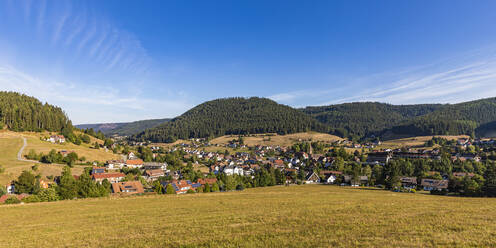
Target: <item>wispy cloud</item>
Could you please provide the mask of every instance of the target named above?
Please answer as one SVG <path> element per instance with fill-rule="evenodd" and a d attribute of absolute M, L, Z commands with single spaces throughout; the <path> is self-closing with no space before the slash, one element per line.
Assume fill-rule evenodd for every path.
<path fill-rule="evenodd" d="M 128 121 L 144 118 L 157 118 L 157 114 L 172 117 L 180 114 L 193 105 L 184 98 L 174 99 L 163 99 L 143 98 L 138 95 L 129 95 L 114 87 L 98 86 L 87 86 L 77 83 L 70 83 L 38 78 L 9 66 L 0 66 L 0 86 L 2 90 L 19 92 L 36 97 L 43 101 L 58 105 L 67 110 L 71 118 L 75 123 L 92 122 L 112 122 L 117 120 Z M 109 108 L 116 109 L 120 109 L 119 113 L 99 112 L 104 108 Z M 85 115 L 77 115 L 78 112 L 83 112 Z M 163 113 L 165 108 L 168 113 Z"/>
<path fill-rule="evenodd" d="M 398 71 L 386 72 L 350 80 L 355 82 L 347 87 L 348 82 L 343 82 L 343 87 L 331 89 L 311 89 L 275 94 L 269 97 L 274 100 L 293 105 L 298 105 L 302 102 L 308 105 L 309 100 L 311 105 L 326 105 L 346 102 L 365 101 L 374 101 L 398 104 L 431 103 L 454 103 L 489 97 L 496 97 L 496 56 L 492 47 L 453 57 L 439 62 Z"/>

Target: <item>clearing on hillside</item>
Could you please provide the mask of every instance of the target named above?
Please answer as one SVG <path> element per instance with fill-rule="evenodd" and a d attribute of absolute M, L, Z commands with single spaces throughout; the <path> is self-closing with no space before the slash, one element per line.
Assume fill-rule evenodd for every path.
<path fill-rule="evenodd" d="M 423 147 L 426 142 L 430 140 L 434 137 L 438 137 L 443 138 L 449 140 L 457 140 L 463 138 L 468 138 L 470 137 L 466 135 L 452 136 L 447 136 L 438 135 L 434 136 L 420 136 L 407 138 L 397 139 L 385 141 L 381 144 L 380 148 L 396 148 L 408 146 L 413 147 Z"/>
<path fill-rule="evenodd" d="M 52 149 L 59 151 L 61 150 L 74 151 L 81 157 L 85 156 L 87 161 L 99 161 L 103 162 L 107 160 L 120 158 L 120 156 L 112 153 L 112 151 L 106 151 L 102 149 L 97 150 L 90 148 L 91 143 L 89 144 L 75 145 L 71 143 L 58 144 L 54 144 L 39 139 L 42 137 L 49 136 L 49 133 L 21 132 L 15 132 L 4 130 L 0 131 L 0 164 L 5 168 L 5 172 L 0 175 L 0 185 L 4 185 L 19 176 L 23 170 L 30 170 L 34 164 L 38 164 L 38 171 L 42 176 L 55 175 L 59 175 L 64 165 L 52 164 L 44 164 L 26 161 L 19 161 L 17 156 L 19 151 L 23 146 L 23 137 L 26 138 L 27 144 L 21 155 L 24 159 L 24 155 L 28 154 L 31 149 L 34 149 L 37 153 L 42 152 L 46 154 Z M 75 166 L 72 171 L 75 174 L 80 174 L 83 170 L 81 166 Z M 98 139 L 92 138 L 93 143 Z"/>
<path fill-rule="evenodd" d="M 249 146 L 259 145 L 280 146 L 290 146 L 296 143 L 304 141 L 309 141 L 314 142 L 319 141 L 328 143 L 337 141 L 343 139 L 337 136 L 332 135 L 323 133 L 313 132 L 305 132 L 299 133 L 285 135 L 269 134 L 256 134 L 247 136 L 243 136 L 244 143 Z M 223 145 L 234 139 L 238 139 L 238 135 L 227 135 L 213 139 L 210 143 L 215 144 Z"/>
<path fill-rule="evenodd" d="M 162 195 L 121 198 L 104 198 L 18 205 L 0 205 L 2 220 L 0 227 L 0 244 L 10 247 L 165 247 L 385 247 L 496 247 L 496 198 L 469 198 L 438 196 L 423 194 L 400 193 L 364 188 L 354 188 L 320 185 L 303 185 L 301 186 L 256 188 L 238 192 L 177 195 Z"/>

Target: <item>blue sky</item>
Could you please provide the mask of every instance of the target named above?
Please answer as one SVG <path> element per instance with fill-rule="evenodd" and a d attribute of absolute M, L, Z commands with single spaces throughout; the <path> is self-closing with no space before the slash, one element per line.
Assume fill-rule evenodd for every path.
<path fill-rule="evenodd" d="M 375 101 L 399 104 L 422 103 L 451 103 L 496 96 L 496 30 L 494 30 L 496 1 L 265 1 L 183 1 L 85 1 L 3 0 L 0 6 L 0 89 L 21 92 L 62 107 L 76 124 L 99 122 L 116 122 L 155 118 L 173 117 L 202 102 L 216 98 L 238 96 L 255 96 L 268 97 L 278 102 L 296 107 L 358 101 Z"/>

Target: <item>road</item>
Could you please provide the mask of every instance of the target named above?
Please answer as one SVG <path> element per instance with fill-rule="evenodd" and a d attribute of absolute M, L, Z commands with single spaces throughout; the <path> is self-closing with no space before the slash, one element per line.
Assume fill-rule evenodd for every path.
<path fill-rule="evenodd" d="M 29 162 L 39 163 L 39 161 L 25 159 L 22 155 L 24 150 L 27 145 L 27 139 L 25 137 L 21 137 L 23 140 L 23 145 L 19 151 L 17 155 L 17 159 L 20 161 Z"/>

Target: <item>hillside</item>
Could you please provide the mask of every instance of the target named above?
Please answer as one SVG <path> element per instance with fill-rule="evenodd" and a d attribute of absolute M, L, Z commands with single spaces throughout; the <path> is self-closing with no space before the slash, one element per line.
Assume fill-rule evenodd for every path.
<path fill-rule="evenodd" d="M 21 159 L 32 149 L 38 153 L 42 152 L 46 154 L 53 149 L 57 151 L 63 150 L 76 152 L 81 157 L 85 157 L 87 161 L 95 161 L 104 162 L 111 159 L 121 159 L 120 155 L 114 154 L 110 151 L 106 151 L 103 149 L 94 149 L 90 147 L 94 142 L 102 143 L 104 142 L 91 136 L 91 143 L 78 145 L 67 142 L 63 144 L 55 144 L 39 139 L 50 134 L 47 132 L 38 133 L 32 132 L 15 132 L 3 130 L 0 133 L 0 165 L 5 168 L 5 172 L 0 174 L 0 186 L 18 177 L 23 170 L 30 170 L 35 162 L 30 161 L 18 160 L 17 156 L 23 145 L 23 138 L 25 138 L 27 143 L 21 155 Z M 58 164 L 45 164 L 39 163 L 39 172 L 42 176 L 55 175 L 59 175 L 64 165 Z M 83 166 L 74 165 L 73 174 L 79 174 L 82 170 Z"/>
<path fill-rule="evenodd" d="M 262 134 L 246 136 L 243 136 L 244 144 L 251 146 L 261 145 L 270 146 L 290 146 L 296 143 L 304 141 L 308 141 L 315 142 L 319 141 L 327 143 L 331 143 L 337 141 L 342 140 L 342 138 L 329 134 L 324 133 L 310 132 L 305 132 L 303 133 L 297 133 L 284 135 L 272 134 Z M 239 137 L 231 135 L 226 135 L 211 140 L 210 143 L 215 144 L 223 145 L 227 144 L 234 139 Z"/>
<path fill-rule="evenodd" d="M 263 98 L 251 97 L 253 98 L 228 98 L 209 101 L 199 105 L 166 123 L 154 128 L 145 131 L 133 137 L 136 140 L 148 140 L 154 142 L 173 142 L 178 139 L 199 138 L 210 138 L 233 134 L 245 134 L 268 133 L 288 134 L 313 130 L 313 131 L 328 132 L 331 128 L 298 110 L 292 108 L 288 106 L 279 104 L 271 100 Z"/>
<path fill-rule="evenodd" d="M 19 93 L 0 91 L 0 123 L 9 129 L 15 131 L 40 131 L 44 130 L 51 131 L 60 131 L 67 127 L 71 128 L 72 126 L 71 122 L 61 108 L 47 104 L 47 103 L 44 104 L 34 97 L 30 97 Z"/>
<path fill-rule="evenodd" d="M 156 195 L 137 197 L 89 199 L 5 206 L 0 206 L 0 212 L 4 224 L 0 226 L 0 242 L 6 247 L 221 247 L 496 247 L 496 239 L 492 231 L 496 229 L 496 198 L 469 198 L 400 193 L 366 188 L 356 188 L 319 185 L 303 185 L 301 186 L 253 188 L 239 192 L 175 195 Z"/>
<path fill-rule="evenodd" d="M 96 132 L 100 131 L 107 135 L 113 135 L 128 136 L 143 132 L 147 129 L 155 127 L 166 122 L 170 120 L 168 117 L 164 119 L 157 119 L 143 120 L 131 122 L 119 123 L 112 123 L 90 124 L 86 124 L 76 125 L 77 128 L 82 129 L 86 129 L 93 128 Z"/>
<path fill-rule="evenodd" d="M 425 115 L 443 107 L 443 105 L 435 104 L 409 105 L 395 105 L 373 102 L 358 102 L 354 103 L 349 103 L 326 106 L 321 106 L 307 107 L 301 110 L 323 123 L 331 126 L 336 129 L 338 135 L 345 137 L 350 136 L 364 137 L 371 134 L 380 132 L 386 129 L 391 128 L 405 121 L 411 120 L 416 117 Z"/>
<path fill-rule="evenodd" d="M 350 103 L 335 105 L 316 107 L 308 107 L 301 110 L 323 123 L 335 128 L 336 132 L 339 136 L 361 138 L 374 136 L 378 136 L 384 139 L 399 137 L 440 135 L 459 135 L 463 134 L 480 136 L 484 137 L 496 134 L 496 97 L 474 101 L 455 104 L 443 104 L 395 105 L 380 103 L 365 102 L 361 103 Z"/>

